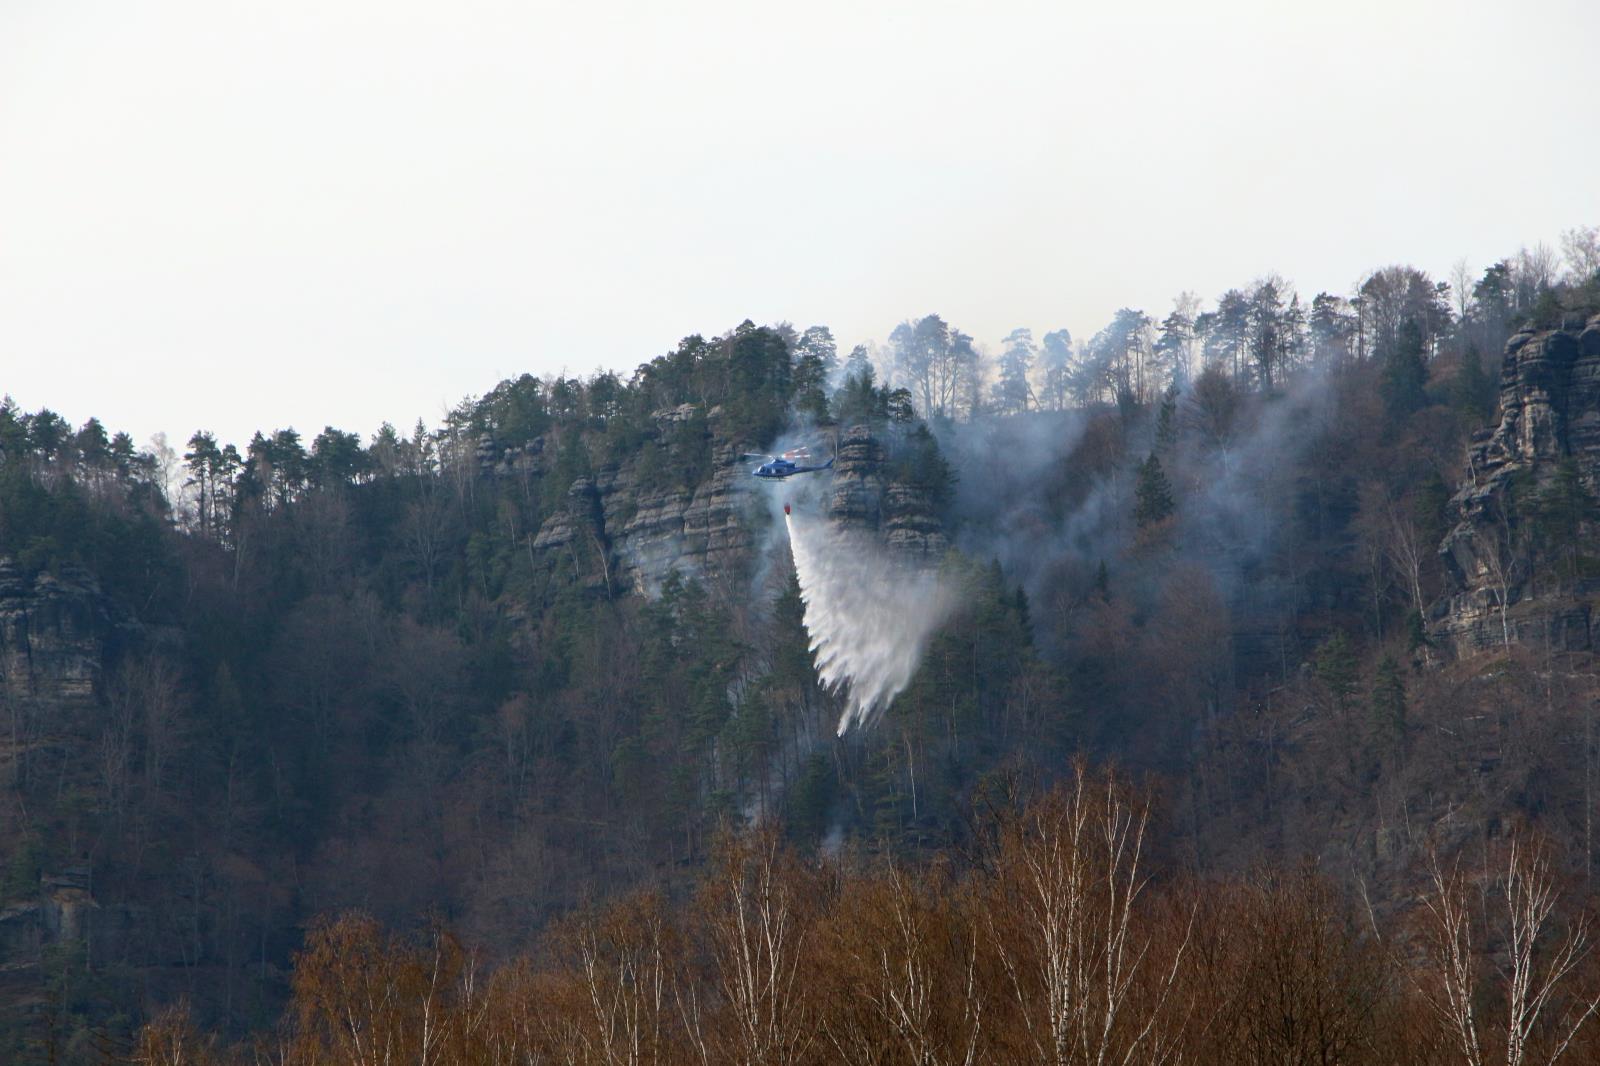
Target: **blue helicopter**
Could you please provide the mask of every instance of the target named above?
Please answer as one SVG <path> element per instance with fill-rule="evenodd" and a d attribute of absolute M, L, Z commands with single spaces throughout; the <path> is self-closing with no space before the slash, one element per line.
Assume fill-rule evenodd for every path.
<path fill-rule="evenodd" d="M 834 457 L 819 465 L 802 465 L 811 461 L 811 456 L 807 448 L 799 448 L 777 455 L 765 455 L 768 461 L 757 467 L 752 472 L 753 476 L 766 479 L 782 479 L 798 474 L 817 472 L 831 468 L 834 463 Z M 745 458 L 752 458 L 751 454 L 747 453 Z"/>

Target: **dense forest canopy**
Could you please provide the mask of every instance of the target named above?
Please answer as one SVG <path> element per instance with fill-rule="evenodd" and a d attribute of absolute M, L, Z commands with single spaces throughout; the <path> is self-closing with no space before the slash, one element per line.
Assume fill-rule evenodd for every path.
<path fill-rule="evenodd" d="M 1087 340 L 1017 328 L 992 352 L 935 314 L 841 356 L 828 328 L 743 323 L 723 335 L 690 337 L 628 375 L 507 379 L 429 428 L 261 432 L 240 444 L 197 430 L 180 449 L 140 449 L 126 435 L 0 404 L 0 592 L 4 592 L 5 805 L 5 1058 L 30 1063 L 171 1050 L 283 1034 L 282 1062 L 356 1061 L 334 1007 L 356 981 L 396 981 L 395 1013 L 362 1029 L 436 1062 L 414 1012 L 445 1002 L 455 1061 L 486 1061 L 474 1010 L 537 1061 L 618 1061 L 616 1017 L 586 1012 L 599 987 L 654 1042 L 639 1061 L 919 1061 L 1076 1061 L 1090 1028 L 1058 1017 L 1029 903 L 1037 856 L 1095 795 L 1094 824 L 1138 835 L 1160 885 L 1095 901 L 1151 945 L 1100 1040 L 1146 1048 L 1185 1039 L 1206 1062 L 1289 1055 L 1242 1000 L 1200 1000 L 1245 967 L 1250 995 L 1290 996 L 1261 973 L 1314 943 L 1342 1014 L 1316 1022 L 1344 1061 L 1424 1060 L 1456 1039 L 1422 1020 L 1451 993 L 1450 936 L 1400 906 L 1421 885 L 1445 908 L 1463 889 L 1455 855 L 1495 870 L 1502 895 L 1571 874 L 1577 900 L 1591 889 L 1594 744 L 1590 660 L 1506 641 L 1491 663 L 1445 656 L 1428 615 L 1452 581 L 1440 556 L 1469 440 L 1494 419 L 1498 357 L 1517 329 L 1559 329 L 1600 309 L 1600 230 L 1578 230 L 1561 261 L 1542 248 L 1446 281 L 1397 265 L 1307 301 L 1273 274 L 1205 303 L 1185 293 L 1162 318 L 1127 308 Z M 797 436 L 855 450 L 834 477 L 860 495 L 832 506 L 886 540 L 952 546 L 936 563 L 960 596 L 907 686 L 872 729 L 833 739 L 841 695 L 818 686 L 793 567 L 740 457 Z M 1542 586 L 1575 591 L 1594 570 L 1595 471 L 1574 464 L 1521 492 L 1517 564 Z M 760 996 L 731 979 L 743 890 L 772 881 L 796 911 Z M 865 944 L 903 953 L 922 997 L 911 1018 L 874 1015 L 900 997 Z M 1585 969 L 1528 1040 L 1558 1043 Z M 1264 930 L 1249 946 L 1221 942 L 1240 921 Z M 1520 1022 L 1489 1015 L 1481 1039 L 1501 1039 Z M 1405 992 L 1408 969 L 1421 956 L 1443 960 Z M 139 1027 L 182 999 L 193 1015 Z M 1075 756 L 1125 767 L 1106 779 Z M 1202 1009 L 1231 1021 L 1191 1032 Z M 491 992 L 463 992 L 481 965 Z"/>

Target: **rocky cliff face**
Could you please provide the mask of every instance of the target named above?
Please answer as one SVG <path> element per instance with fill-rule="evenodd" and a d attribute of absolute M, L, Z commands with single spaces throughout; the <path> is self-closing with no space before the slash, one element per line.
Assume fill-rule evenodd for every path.
<path fill-rule="evenodd" d="M 748 474 L 751 463 L 723 430 L 720 409 L 712 408 L 698 424 L 699 409 L 688 405 L 655 413 L 656 435 L 623 461 L 607 464 L 570 485 L 563 508 L 547 517 L 531 542 L 532 551 L 550 573 L 565 569 L 592 588 L 653 595 L 671 572 L 707 580 L 735 580 L 750 573 L 769 517 L 766 500 Z M 867 426 L 855 426 L 838 434 L 835 468 L 804 489 L 821 488 L 823 510 L 836 522 L 879 534 L 894 552 L 919 561 L 936 561 L 948 547 L 939 518 L 924 493 L 889 476 L 885 448 Z M 486 438 L 477 450 L 482 471 L 499 477 L 542 477 L 550 474 L 549 447 L 542 440 L 514 449 L 500 448 Z M 670 468 L 671 439 L 682 445 L 684 426 L 705 425 L 698 442 L 710 451 L 710 474 L 690 487 Z"/>
<path fill-rule="evenodd" d="M 749 501 L 738 494 L 744 469 L 732 445 L 716 433 L 721 411 L 707 412 L 705 435 L 697 442 L 711 449 L 713 474 L 693 487 L 685 487 L 680 476 L 670 470 L 668 435 L 700 413 L 690 404 L 655 414 L 656 434 L 624 461 L 602 465 L 593 475 L 579 477 L 567 488 L 564 504 L 546 518 L 532 540 L 531 551 L 549 573 L 565 569 L 595 591 L 613 590 L 653 594 L 670 572 L 711 579 L 735 573 L 753 546 Z M 539 478 L 555 476 L 543 438 L 515 448 L 501 448 L 486 437 L 477 449 L 481 470 L 494 476 Z"/>
<path fill-rule="evenodd" d="M 1456 523 L 1439 548 L 1454 588 L 1431 612 L 1430 627 L 1437 640 L 1459 655 L 1512 643 L 1536 642 L 1564 650 L 1589 649 L 1600 643 L 1595 603 L 1600 596 L 1600 583 L 1593 578 L 1557 580 L 1531 566 L 1529 498 L 1549 485 L 1563 462 L 1570 459 L 1584 487 L 1594 494 L 1600 481 L 1600 314 L 1585 320 L 1570 316 L 1560 329 L 1519 332 L 1507 342 L 1500 386 L 1501 420 L 1495 428 L 1478 433 L 1468 448 L 1468 478 L 1450 504 Z"/>
<path fill-rule="evenodd" d="M 754 550 L 761 507 L 748 482 L 748 467 L 731 443 L 713 437 L 713 473 L 692 489 L 659 482 L 636 462 L 610 470 L 602 480 L 602 508 L 607 528 L 614 531 L 613 549 L 620 578 L 628 588 L 652 595 L 671 572 L 713 580 L 743 574 Z"/>
<path fill-rule="evenodd" d="M 0 691 L 6 699 L 22 699 L 55 705 L 92 703 L 108 641 L 118 627 L 106 600 L 92 576 L 82 572 L 42 573 L 29 577 L 11 560 L 0 556 Z"/>
<path fill-rule="evenodd" d="M 0 719 L 6 723 L 0 744 L 9 767 L 41 751 L 70 749 L 62 740 L 81 731 L 97 712 L 96 697 L 109 652 L 120 642 L 140 631 L 102 591 L 92 575 L 74 568 L 28 575 L 11 559 L 0 556 Z M 87 867 L 74 866 L 44 873 L 37 886 L 10 886 L 21 893 L 0 902 L 0 953 L 7 979 L 27 985 L 46 945 L 94 937 L 103 947 L 104 937 L 99 927 L 91 928 L 90 913 L 100 907 L 90 893 Z"/>
<path fill-rule="evenodd" d="M 839 440 L 832 483 L 827 497 L 827 514 L 840 525 L 878 532 L 893 552 L 914 562 L 936 562 L 949 546 L 940 521 L 925 495 L 911 486 L 895 480 L 887 474 L 885 447 L 866 426 L 856 426 L 843 433 Z"/>

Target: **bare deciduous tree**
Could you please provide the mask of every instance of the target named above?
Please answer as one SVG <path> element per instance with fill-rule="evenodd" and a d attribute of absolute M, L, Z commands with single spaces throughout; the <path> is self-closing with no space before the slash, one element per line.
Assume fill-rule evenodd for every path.
<path fill-rule="evenodd" d="M 1574 973 L 1592 946 L 1588 916 L 1579 915 L 1558 928 L 1555 912 L 1560 895 L 1551 849 L 1544 842 L 1513 836 L 1496 873 L 1480 882 L 1481 898 L 1475 901 L 1458 859 L 1446 867 L 1435 852 L 1429 859 L 1429 889 L 1424 898 L 1425 942 L 1433 968 L 1419 982 L 1428 1001 L 1449 1032 L 1466 1066 L 1482 1066 L 1495 1033 L 1503 1034 L 1505 1066 L 1554 1063 L 1563 1056 L 1582 1027 L 1600 1008 L 1600 995 L 1573 996 Z M 1496 982 L 1505 1013 L 1488 1018 L 1479 1008 L 1486 1000 L 1479 985 L 1492 946 Z M 1498 922 L 1488 917 L 1498 910 Z"/>
<path fill-rule="evenodd" d="M 1141 864 L 1150 811 L 1148 801 L 1132 795 L 1115 774 L 1094 775 L 1080 758 L 1069 782 L 1048 794 L 1000 832 L 991 895 L 984 908 L 986 929 L 1004 975 L 1015 1018 L 1036 1060 L 1057 1065 L 1168 1061 L 1172 1054 L 1174 1033 L 1168 1025 L 1167 1008 L 1188 947 L 1189 926 L 1175 945 L 1160 945 L 1143 923 L 1139 900 L 1147 883 Z"/>
<path fill-rule="evenodd" d="M 139 1066 L 210 1066 L 218 1061 L 214 1039 L 202 1035 L 196 1027 L 186 1003 L 181 1002 L 163 1011 L 140 1031 L 132 1060 Z"/>
<path fill-rule="evenodd" d="M 828 997 L 822 1008 L 822 1030 L 838 1060 L 862 1066 L 889 1060 L 922 1066 L 971 1066 L 978 1058 L 985 1000 L 980 980 L 978 923 L 970 906 L 962 906 L 948 880 L 939 871 L 918 878 L 892 866 L 882 874 L 851 882 L 828 920 L 820 951 Z"/>
<path fill-rule="evenodd" d="M 817 1024 L 801 981 L 801 965 L 824 890 L 821 875 L 804 867 L 782 847 L 775 830 L 765 830 L 746 838 L 726 837 L 700 899 L 701 920 L 714 965 L 714 985 L 720 999 L 718 1017 L 708 1017 L 696 1001 L 682 1004 L 692 1043 L 703 1063 L 731 1062 L 754 1066 L 782 1066 L 803 1061 L 817 1038 Z"/>
<path fill-rule="evenodd" d="M 578 988 L 580 1005 L 573 1027 L 584 1061 L 613 1066 L 646 1066 L 668 1060 L 669 989 L 672 979 L 669 960 L 679 955 L 675 937 L 667 925 L 661 900 L 651 894 L 631 898 L 597 915 L 588 915 L 567 926 L 557 937 Z"/>
<path fill-rule="evenodd" d="M 1562 232 L 1562 248 L 1569 271 L 1569 279 L 1578 284 L 1586 283 L 1600 273 L 1600 226 L 1579 226 Z"/>

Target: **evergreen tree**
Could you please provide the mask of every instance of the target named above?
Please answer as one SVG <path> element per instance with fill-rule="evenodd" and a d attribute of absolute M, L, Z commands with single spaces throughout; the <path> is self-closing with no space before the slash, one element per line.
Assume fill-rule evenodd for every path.
<path fill-rule="evenodd" d="M 846 360 L 843 370 L 844 375 L 847 380 L 851 377 L 858 377 L 864 373 L 870 375 L 873 370 L 873 366 L 869 350 L 865 344 L 859 344 L 853 347 Z"/>
<path fill-rule="evenodd" d="M 1033 638 L 1032 615 L 1028 597 L 1023 587 L 1018 584 L 1013 597 L 1013 607 L 1026 643 L 1029 647 L 1033 647 Z"/>
<path fill-rule="evenodd" d="M 1305 359 L 1308 318 L 1297 292 L 1292 292 L 1290 301 L 1281 318 L 1279 336 L 1280 348 L 1279 365 L 1289 369 L 1301 365 Z"/>
<path fill-rule="evenodd" d="M 1248 310 L 1248 346 L 1256 369 L 1258 382 L 1263 390 L 1271 390 L 1274 384 L 1276 370 L 1281 365 L 1284 346 L 1282 338 L 1283 322 L 1282 284 L 1275 278 L 1267 278 L 1260 282 L 1250 296 Z"/>
<path fill-rule="evenodd" d="M 813 360 L 823 371 L 826 376 L 830 376 L 838 369 L 837 344 L 828 326 L 818 325 L 807 328 L 794 344 L 794 359 L 797 365 L 804 360 Z"/>
<path fill-rule="evenodd" d="M 1175 506 L 1171 485 L 1163 470 L 1155 453 L 1151 452 L 1139 468 L 1136 489 L 1135 521 L 1138 527 L 1142 529 L 1164 520 L 1173 514 Z"/>
<path fill-rule="evenodd" d="M 1155 436 L 1156 452 L 1167 453 L 1176 445 L 1178 433 L 1177 408 L 1178 389 L 1175 384 L 1169 386 L 1164 393 L 1158 415 Z"/>
<path fill-rule="evenodd" d="M 814 326 L 807 329 L 796 342 L 794 350 L 793 386 L 796 410 L 815 421 L 822 422 L 827 420 L 827 390 L 829 382 L 837 369 L 836 346 L 831 332 L 824 326 Z"/>
<path fill-rule="evenodd" d="M 74 443 L 82 473 L 88 474 L 91 478 L 103 470 L 107 463 L 109 455 L 109 439 L 101 422 L 96 418 L 91 417 L 78 432 Z"/>
<path fill-rule="evenodd" d="M 1493 409 L 1496 383 L 1485 371 L 1478 345 L 1469 343 L 1461 358 L 1461 363 L 1451 388 L 1451 400 L 1454 407 L 1478 423 L 1487 420 Z"/>
<path fill-rule="evenodd" d="M 1508 336 L 1515 313 L 1514 286 L 1510 264 L 1503 260 L 1490 265 L 1473 287 L 1472 328 L 1479 346 L 1483 351 L 1500 352 Z"/>
<path fill-rule="evenodd" d="M 139 463 L 139 453 L 129 433 L 119 431 L 112 436 L 109 447 L 109 456 L 119 479 L 126 479 L 132 476 L 134 469 Z M 229 448 L 234 448 L 230 443 Z M 4 445 L 0 445 L 2 451 Z"/>
<path fill-rule="evenodd" d="M 999 360 L 999 376 L 993 388 L 993 402 L 999 414 L 1015 414 L 1025 412 L 1030 406 L 1033 398 L 1028 376 L 1035 356 L 1035 348 L 1030 329 L 1019 328 L 1012 331 L 1004 340 L 1005 348 Z"/>
<path fill-rule="evenodd" d="M 353 482 L 364 474 L 368 466 L 368 455 L 362 448 L 358 434 L 342 432 L 328 425 L 314 440 L 309 464 L 311 481 L 316 486 L 326 488 Z"/>
<path fill-rule="evenodd" d="M 191 475 L 184 485 L 193 487 L 196 491 L 196 515 L 200 532 L 203 536 L 211 530 L 212 502 L 215 495 L 212 479 L 220 461 L 221 453 L 213 434 L 198 430 L 187 442 L 190 450 L 182 455 Z"/>
<path fill-rule="evenodd" d="M 1234 289 L 1226 292 L 1219 298 L 1217 310 L 1206 315 L 1204 353 L 1208 365 L 1225 365 L 1234 384 L 1240 383 L 1242 375 L 1242 357 L 1248 349 L 1251 330 L 1251 302 L 1249 297 L 1240 290 Z M 1197 318 L 1197 330 L 1202 325 Z"/>
<path fill-rule="evenodd" d="M 916 421 L 915 407 L 910 391 L 904 388 L 883 391 L 881 398 L 881 407 L 890 422 L 902 425 L 908 425 Z"/>
<path fill-rule="evenodd" d="M 1355 317 L 1350 313 L 1347 301 L 1338 296 L 1324 292 L 1314 297 L 1308 322 L 1313 358 L 1321 365 L 1332 365 L 1343 361 L 1350 355 L 1350 343 L 1356 329 Z"/>
<path fill-rule="evenodd" d="M 1050 410 L 1059 411 L 1065 409 L 1070 394 L 1072 365 L 1072 339 L 1069 331 L 1063 328 L 1044 334 L 1039 361 L 1043 376 L 1040 405 Z"/>
<path fill-rule="evenodd" d="M 875 387 L 872 365 L 868 364 L 848 374 L 841 388 L 833 397 L 832 408 L 834 418 L 841 426 L 850 426 L 859 423 L 871 423 L 888 417 L 886 391 Z"/>
<path fill-rule="evenodd" d="M 1415 320 L 1407 320 L 1399 329 L 1385 359 L 1380 390 L 1386 411 L 1392 421 L 1398 422 L 1427 404 L 1425 388 L 1427 376 L 1422 332 Z"/>
<path fill-rule="evenodd" d="M 1180 387 L 1187 382 L 1190 369 L 1189 364 L 1194 338 L 1194 319 L 1180 306 L 1174 309 L 1161 323 L 1154 349 L 1173 385 Z"/>

